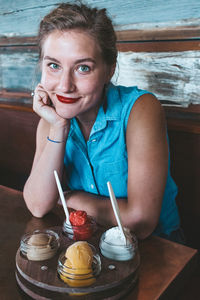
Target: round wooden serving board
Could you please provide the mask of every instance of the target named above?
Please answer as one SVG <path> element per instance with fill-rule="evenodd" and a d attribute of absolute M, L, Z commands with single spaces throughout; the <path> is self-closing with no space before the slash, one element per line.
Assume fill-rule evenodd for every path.
<path fill-rule="evenodd" d="M 96 247 L 101 259 L 101 271 L 95 283 L 88 287 L 70 287 L 60 279 L 57 270 L 57 264 L 60 253 L 74 242 L 64 235 L 61 228 L 55 227 L 50 229 L 57 232 L 60 237 L 60 248 L 56 255 L 52 259 L 41 261 L 30 261 L 22 255 L 19 248 L 16 254 L 16 277 L 18 284 L 23 291 L 31 297 L 38 300 L 51 299 L 75 299 L 83 300 L 82 299 L 92 300 L 103 299 L 113 299 L 111 300 L 119 299 L 129 292 L 134 286 L 138 277 L 139 259 L 139 255 L 138 251 L 132 260 L 122 262 L 108 259 L 101 255 L 99 248 L 99 242 L 102 231 L 98 230 L 88 242 Z M 110 265 L 114 265 L 116 267 L 112 270 L 108 269 Z M 80 293 L 85 293 L 81 295 Z"/>

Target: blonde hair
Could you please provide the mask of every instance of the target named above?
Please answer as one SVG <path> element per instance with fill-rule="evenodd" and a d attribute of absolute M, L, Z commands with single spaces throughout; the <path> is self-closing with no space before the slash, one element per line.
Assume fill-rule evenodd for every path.
<path fill-rule="evenodd" d="M 40 58 L 42 55 L 42 49 L 43 43 L 47 36 L 51 33 L 56 30 L 60 31 L 64 31 L 68 30 L 75 29 L 88 32 L 97 42 L 101 50 L 102 56 L 106 64 L 110 66 L 115 64 L 117 59 L 116 37 L 112 23 L 111 19 L 106 15 L 106 9 L 91 8 L 80 2 L 78 4 L 66 3 L 62 3 L 56 8 L 44 17 L 40 23 L 38 35 L 39 49 Z"/>

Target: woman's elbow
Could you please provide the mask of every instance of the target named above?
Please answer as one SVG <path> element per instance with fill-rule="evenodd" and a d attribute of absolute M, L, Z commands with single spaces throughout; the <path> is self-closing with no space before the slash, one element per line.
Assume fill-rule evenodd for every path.
<path fill-rule="evenodd" d="M 137 231 L 136 235 L 139 240 L 143 240 L 147 238 L 152 234 L 153 230 L 149 227 L 149 228 L 144 229 L 146 230 L 138 230 L 138 233 Z"/>
<path fill-rule="evenodd" d="M 155 218 L 147 216 L 145 218 L 145 216 L 141 214 L 134 218 L 132 215 L 132 219 L 130 223 L 130 229 L 136 234 L 137 238 L 141 240 L 145 239 L 151 235 L 157 226 L 158 220 L 155 216 Z"/>
<path fill-rule="evenodd" d="M 34 199 L 32 199 L 32 196 L 30 192 L 26 186 L 25 186 L 23 190 L 23 197 L 25 201 L 26 205 L 28 209 L 34 217 L 41 218 L 46 214 L 40 206 L 39 208 L 37 204 L 36 206 Z"/>

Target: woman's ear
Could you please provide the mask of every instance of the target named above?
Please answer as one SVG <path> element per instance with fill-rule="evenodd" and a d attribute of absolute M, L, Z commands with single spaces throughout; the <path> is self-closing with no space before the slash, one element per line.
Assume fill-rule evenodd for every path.
<path fill-rule="evenodd" d="M 116 67 L 116 62 L 113 66 L 112 64 L 111 71 L 111 79 L 114 74 Z"/>
<path fill-rule="evenodd" d="M 116 67 L 116 63 L 112 65 L 109 69 L 108 78 L 107 83 L 109 83 L 114 74 Z"/>

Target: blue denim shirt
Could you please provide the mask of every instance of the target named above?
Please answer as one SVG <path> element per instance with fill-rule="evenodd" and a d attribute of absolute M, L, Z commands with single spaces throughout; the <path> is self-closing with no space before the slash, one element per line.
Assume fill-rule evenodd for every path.
<path fill-rule="evenodd" d="M 127 190 L 128 168 L 126 141 L 126 130 L 130 112 L 136 100 L 142 95 L 149 92 L 141 90 L 136 87 L 131 87 L 115 86 L 110 83 L 107 93 L 106 110 L 102 105 L 99 110 L 97 117 L 90 134 L 89 140 L 86 143 L 75 117 L 71 121 L 71 125 L 66 147 L 64 162 L 66 168 L 67 178 L 67 185 L 72 190 L 80 190 L 104 196 L 109 196 L 107 186 L 107 181 L 111 181 L 116 197 L 127 198 Z M 162 233 L 168 234 L 179 227 L 179 218 L 175 200 L 177 192 L 177 188 L 173 180 L 170 175 L 170 160 L 169 165 L 168 176 L 163 200 L 159 223 L 154 233 L 158 235 Z"/>

